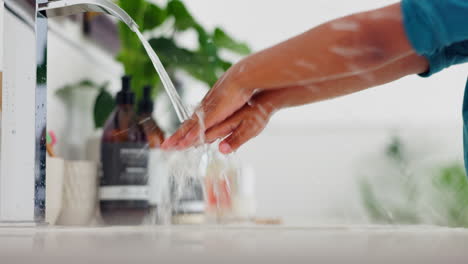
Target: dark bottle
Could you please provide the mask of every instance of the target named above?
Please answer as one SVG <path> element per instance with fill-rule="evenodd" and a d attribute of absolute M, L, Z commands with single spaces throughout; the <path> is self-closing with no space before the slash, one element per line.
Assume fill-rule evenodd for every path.
<path fill-rule="evenodd" d="M 137 117 L 134 110 L 135 98 L 135 94 L 131 91 L 130 82 L 130 77 L 124 76 L 122 79 L 122 90 L 117 94 L 116 101 L 116 108 L 105 123 L 101 148 L 102 174 L 100 185 L 100 208 L 102 217 L 106 224 L 113 225 L 134 225 L 142 223 L 149 210 L 148 195 L 148 179 L 147 175 L 148 157 L 148 152 L 146 148 L 146 144 L 142 141 L 142 136 L 137 121 Z"/>
<path fill-rule="evenodd" d="M 159 148 L 164 140 L 164 134 L 153 117 L 154 105 L 153 101 L 151 97 L 151 86 L 144 86 L 143 97 L 138 104 L 138 122 L 142 134 L 142 138 L 145 143 L 152 149 Z"/>

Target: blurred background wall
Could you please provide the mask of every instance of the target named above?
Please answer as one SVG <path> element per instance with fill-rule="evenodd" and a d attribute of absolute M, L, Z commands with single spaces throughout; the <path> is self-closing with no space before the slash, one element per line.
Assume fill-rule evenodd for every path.
<path fill-rule="evenodd" d="M 250 142 L 238 152 L 241 160 L 255 170 L 258 211 L 259 216 L 277 216 L 293 220 L 323 223 L 367 223 L 356 181 L 364 173 L 368 172 L 378 178 L 381 172 L 374 161 L 376 156 L 381 154 L 394 136 L 401 136 L 413 156 L 411 167 L 416 170 L 462 159 L 462 129 L 461 106 L 468 65 L 462 65 L 447 70 L 428 79 L 411 76 L 396 82 L 346 97 L 303 107 L 285 110 L 276 114 L 263 134 Z M 49 94 L 48 98 L 49 128 L 55 131 L 59 140 L 57 152 L 63 156 L 73 159 L 86 159 L 85 142 L 95 133 L 91 118 L 94 91 L 85 91 L 77 93 L 72 109 L 54 95 L 56 88 L 88 77 L 97 82 L 111 81 L 112 91 L 119 89 L 119 78 L 123 70 L 107 52 L 81 36 L 78 28 L 69 21 L 56 19 L 50 23 L 49 46 Z M 197 18 L 204 24 L 210 27 L 220 25 L 238 38 L 247 42 L 257 51 L 294 36 L 328 20 L 351 13 L 383 6 L 396 2 L 385 0 L 359 0 L 353 1 L 331 0 L 297 0 L 293 1 L 249 0 L 226 1 L 208 0 L 191 0 L 185 2 Z M 188 90 L 186 101 L 193 106 L 202 98 L 207 88 L 189 78 L 184 78 L 184 85 Z M 167 111 L 167 101 L 159 97 L 157 114 L 163 121 Z M 183 41 L 190 42 L 189 36 Z"/>

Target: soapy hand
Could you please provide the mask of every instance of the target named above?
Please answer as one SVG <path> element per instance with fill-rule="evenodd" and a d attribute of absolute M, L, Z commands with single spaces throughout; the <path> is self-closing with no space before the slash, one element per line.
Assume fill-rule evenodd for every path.
<path fill-rule="evenodd" d="M 207 129 L 205 133 L 205 143 L 212 143 L 219 139 L 223 139 L 219 146 L 220 153 L 228 154 L 236 150 L 245 143 L 262 132 L 273 114 L 278 110 L 285 107 L 300 105 L 319 99 L 314 91 L 308 87 L 302 87 L 298 86 L 279 89 L 261 91 L 257 93 L 248 100 L 243 107 L 234 112 L 233 114 L 223 121 Z M 181 141 L 183 143 L 179 146 L 183 148 L 193 144 L 193 141 Z"/>
<path fill-rule="evenodd" d="M 220 153 L 228 154 L 238 149 L 242 145 L 252 138 L 258 135 L 265 127 L 270 117 L 272 112 L 267 110 L 262 105 L 252 102 L 245 104 L 245 105 L 224 121 L 212 127 L 205 132 L 205 141 L 208 143 L 212 143 L 219 139 L 223 139 L 219 146 Z"/>
<path fill-rule="evenodd" d="M 215 85 L 206 96 L 191 118 L 182 125 L 177 132 L 164 142 L 162 146 L 163 149 L 172 149 L 181 150 L 204 142 L 200 142 L 200 134 L 205 133 L 205 142 L 211 142 L 229 135 L 220 145 L 220 152 L 227 154 L 235 150 L 241 145 L 253 136 L 261 132 L 269 118 L 273 109 L 267 111 L 265 106 L 257 104 L 253 98 L 255 91 L 238 85 L 236 81 L 238 74 L 242 72 L 238 69 L 243 68 L 242 61 L 232 67 Z"/>
<path fill-rule="evenodd" d="M 235 151 L 242 145 L 262 132 L 272 115 L 278 110 L 285 107 L 300 105 L 321 99 L 316 93 L 316 89 L 326 88 L 319 85 L 314 86 L 314 90 L 309 87 L 294 86 L 286 88 L 257 91 L 247 98 L 247 92 L 241 92 L 237 89 L 229 89 L 229 87 L 237 87 L 234 85 L 223 86 L 216 86 L 207 96 L 191 119 L 185 122 L 173 136 L 164 142 L 162 149 L 173 149 L 180 150 L 205 143 L 212 143 L 220 139 L 223 139 L 219 146 L 220 153 L 229 154 Z M 211 102 L 220 102 L 225 107 L 215 107 L 218 105 Z M 230 77 L 225 75 L 225 80 Z M 243 93 L 245 96 L 238 97 Z M 232 75 L 232 71 L 227 73 Z M 243 103 L 241 107 L 237 106 Z"/>

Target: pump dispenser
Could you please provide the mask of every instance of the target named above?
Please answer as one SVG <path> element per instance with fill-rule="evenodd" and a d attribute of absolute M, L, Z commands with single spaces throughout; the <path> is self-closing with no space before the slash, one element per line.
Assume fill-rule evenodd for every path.
<path fill-rule="evenodd" d="M 143 93 L 143 97 L 138 105 L 138 122 L 142 131 L 143 135 L 143 140 L 148 144 L 151 149 L 159 148 L 164 140 L 164 134 L 156 122 L 153 117 L 154 105 L 153 101 L 151 97 L 151 86 L 148 85 L 144 87 Z"/>
<path fill-rule="evenodd" d="M 146 85 L 143 89 L 143 97 L 141 101 L 139 102 L 138 107 L 138 113 L 153 113 L 154 108 L 154 104 L 152 99 L 151 98 L 151 92 L 152 88 L 150 85 Z"/>
<path fill-rule="evenodd" d="M 117 107 L 107 120 L 104 127 L 103 142 L 121 142 L 136 141 L 138 137 L 137 129 L 135 125 L 135 121 L 136 116 L 134 111 L 135 95 L 131 90 L 131 76 L 122 76 L 122 89 L 117 94 L 116 99 L 116 103 Z"/>
<path fill-rule="evenodd" d="M 129 76 L 123 76 L 122 79 L 122 89 L 119 93 L 118 91 L 116 99 L 118 105 L 133 105 L 135 100 L 135 95 L 131 90 L 131 77 Z"/>

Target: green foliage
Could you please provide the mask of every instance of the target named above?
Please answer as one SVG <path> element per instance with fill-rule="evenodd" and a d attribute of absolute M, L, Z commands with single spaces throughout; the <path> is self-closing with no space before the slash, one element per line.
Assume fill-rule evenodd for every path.
<path fill-rule="evenodd" d="M 145 0 L 118 0 L 118 5 L 126 11 L 140 27 L 141 32 L 153 31 L 164 25 L 171 27 L 173 33 L 169 36 L 161 36 L 150 39 L 149 42 L 160 58 L 167 71 L 171 74 L 178 70 L 182 70 L 211 87 L 223 73 L 231 67 L 232 63 L 222 59 L 219 54 L 223 49 L 242 55 L 248 54 L 250 50 L 246 44 L 238 42 L 219 28 L 210 33 L 201 26 L 190 13 L 182 1 L 178 0 L 169 0 L 166 6 L 160 6 Z M 132 89 L 135 93 L 137 98 L 141 98 L 144 85 L 153 85 L 153 95 L 157 96 L 160 80 L 144 48 L 136 34 L 123 23 L 118 23 L 119 35 L 122 47 L 116 59 L 123 64 L 126 74 L 132 75 Z M 63 98 L 70 91 L 77 88 L 90 88 L 99 90 L 99 94 L 95 101 L 94 111 L 94 121 L 96 128 L 101 128 L 114 107 L 114 100 L 106 88 L 86 80 L 76 84 L 69 85 L 59 90 L 56 94 Z M 190 50 L 178 45 L 175 40 L 179 34 L 188 30 L 194 30 L 198 36 L 198 49 Z"/>
<path fill-rule="evenodd" d="M 376 194 L 380 191 L 374 187 L 367 179 L 360 179 L 359 187 L 363 204 L 371 220 L 377 223 L 394 224 L 417 224 L 421 221 L 415 208 L 417 207 L 417 189 L 411 178 L 413 176 L 406 173 L 406 167 L 407 161 L 404 147 L 402 141 L 395 136 L 385 150 L 385 157 L 396 167 L 402 183 L 401 188 L 401 192 L 397 193 L 404 202 L 402 203 L 389 203 L 378 198 Z M 376 175 L 376 177 L 380 177 L 382 175 Z"/>
<path fill-rule="evenodd" d="M 393 161 L 399 163 L 403 163 L 405 159 L 404 149 L 402 141 L 398 137 L 394 137 L 396 138 L 393 138 L 390 144 L 386 147 L 386 151 L 385 152 L 387 157 Z"/>
<path fill-rule="evenodd" d="M 416 212 L 413 209 L 414 201 L 410 200 L 409 203 L 403 206 L 384 204 L 376 197 L 373 187 L 367 180 L 362 180 L 359 185 L 362 199 L 365 208 L 371 220 L 377 223 L 382 224 L 416 224 L 420 223 L 420 219 Z"/>
<path fill-rule="evenodd" d="M 163 24 L 167 17 L 168 16 L 167 11 L 155 5 L 148 5 L 145 11 L 145 13 L 143 21 L 143 31 L 153 29 Z"/>
<path fill-rule="evenodd" d="M 168 14 L 169 14 L 174 17 L 175 21 L 174 25 L 177 30 L 182 31 L 188 30 L 188 29 L 197 27 L 199 25 L 192 16 L 187 9 L 183 3 L 179 0 L 173 0 L 168 2 L 168 4 L 166 9 Z"/>
<path fill-rule="evenodd" d="M 181 69 L 211 87 L 217 80 L 232 64 L 219 57 L 220 50 L 225 49 L 240 55 L 247 55 L 251 51 L 246 44 L 238 42 L 218 27 L 211 34 L 200 25 L 190 13 L 182 1 L 178 0 L 170 0 L 165 7 L 141 0 L 119 0 L 118 4 L 132 16 L 143 32 L 152 31 L 166 23 L 172 23 L 173 34 L 169 36 L 160 36 L 149 40 L 151 45 L 170 74 Z M 142 87 L 147 84 L 155 86 L 159 83 L 159 79 L 146 53 L 137 36 L 124 24 L 120 23 L 119 27 L 120 37 L 122 41 L 122 49 L 117 58 L 123 63 L 126 73 L 133 76 L 132 85 L 138 99 L 142 94 Z M 198 48 L 194 50 L 189 50 L 178 45 L 175 40 L 179 34 L 193 29 L 198 35 Z"/>
<path fill-rule="evenodd" d="M 234 40 L 221 29 L 220 28 L 216 28 L 213 37 L 215 46 L 222 48 L 225 48 L 234 52 L 239 53 L 237 54 L 247 55 L 250 53 L 250 49 L 247 45 L 243 43 L 239 43 Z"/>
<path fill-rule="evenodd" d="M 433 223 L 443 226 L 468 228 L 468 183 L 464 166 L 457 162 L 433 169 L 432 177 L 432 184 L 424 184 L 419 180 L 417 185 L 413 174 L 408 174 L 405 169 L 408 161 L 404 146 L 400 139 L 396 138 L 385 148 L 385 156 L 400 172 L 400 178 L 395 179 L 401 182 L 401 190 L 392 194 L 392 196 L 401 198 L 402 203 L 396 204 L 380 198 L 380 193 L 385 191 L 385 186 L 380 186 L 372 185 L 368 179 L 361 179 L 359 183 L 359 188 L 363 205 L 366 210 L 369 217 L 373 222 L 391 224 L 408 224 Z M 420 204 L 431 204 L 431 208 L 420 208 Z M 421 215 L 430 216 L 435 216 L 434 219 L 423 219 Z M 429 195 L 421 196 L 419 192 L 423 192 Z M 383 174 L 375 177 L 384 177 L 389 175 Z"/>
<path fill-rule="evenodd" d="M 438 191 L 437 199 L 441 204 L 442 209 L 446 218 L 445 224 L 452 227 L 468 227 L 468 183 L 464 168 L 461 164 L 455 163 L 444 167 L 439 170 L 433 180 L 433 185 Z"/>
<path fill-rule="evenodd" d="M 142 87 L 148 84 L 154 86 L 158 83 L 159 79 L 154 70 L 145 51 L 136 34 L 123 23 L 119 23 L 119 33 L 121 44 L 121 50 L 117 57 L 118 60 L 123 64 L 126 74 L 132 75 L 132 87 L 138 98 L 140 98 L 142 94 Z M 143 0 L 119 0 L 118 5 L 128 13 L 140 27 L 140 30 L 148 30 L 161 25 L 165 21 L 167 16 L 165 11 L 157 6 L 149 3 Z"/>
<path fill-rule="evenodd" d="M 115 101 L 113 97 L 106 89 L 102 88 L 101 88 L 99 93 L 95 101 L 93 112 L 95 128 L 99 128 L 103 127 L 107 119 L 114 109 L 115 107 Z"/>

